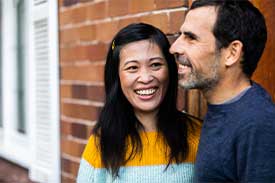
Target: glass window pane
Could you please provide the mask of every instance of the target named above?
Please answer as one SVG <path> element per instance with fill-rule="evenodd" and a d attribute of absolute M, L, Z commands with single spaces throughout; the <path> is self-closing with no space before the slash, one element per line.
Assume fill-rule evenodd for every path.
<path fill-rule="evenodd" d="M 26 133 L 25 116 L 25 90 L 24 85 L 25 87 L 25 82 L 24 84 L 25 79 L 24 75 L 25 75 L 24 71 L 25 57 L 25 19 L 24 0 L 19 0 L 17 6 L 17 56 L 17 67 L 18 95 L 18 121 L 17 130 L 22 133 Z"/>
<path fill-rule="evenodd" d="M 0 128 L 3 127 L 2 114 L 2 1 L 0 0 Z"/>

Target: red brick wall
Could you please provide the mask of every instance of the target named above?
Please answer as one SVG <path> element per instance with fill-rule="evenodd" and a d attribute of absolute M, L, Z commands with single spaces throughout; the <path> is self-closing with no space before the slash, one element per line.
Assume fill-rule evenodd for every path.
<path fill-rule="evenodd" d="M 62 181 L 63 183 L 75 182 L 81 154 L 96 120 L 104 99 L 103 79 L 104 61 L 108 45 L 111 39 L 117 31 L 126 25 L 133 22 L 144 22 L 152 24 L 158 27 L 166 33 L 171 41 L 174 39 L 173 34 L 177 32 L 184 18 L 187 9 L 192 0 L 59 0 L 60 66 L 61 121 L 61 142 Z M 193 114 L 201 117 L 206 113 L 205 101 L 197 90 L 187 92 L 180 89 L 179 96 L 178 105 L 180 109 L 184 109 Z M 271 81 L 275 74 L 272 72 L 268 75 L 268 79 L 263 81 L 261 79 L 265 70 L 272 67 L 263 65 L 263 67 L 258 68 L 255 77 L 259 82 L 263 83 L 272 94 L 275 99 L 274 95 L 275 88 Z M 274 25 L 271 21 L 272 17 L 269 13 L 274 12 L 269 5 L 274 0 L 267 0 L 269 3 L 263 3 L 259 0 L 252 0 L 260 9 L 264 10 L 269 28 L 269 32 L 274 29 Z M 263 59 L 269 60 L 266 55 L 273 57 L 272 50 L 274 50 L 274 37 L 269 37 L 268 45 Z"/>
<path fill-rule="evenodd" d="M 257 68 L 255 73 L 254 74 L 253 79 L 262 84 L 263 87 L 268 90 L 272 97 L 274 102 L 275 102 L 275 85 L 274 81 L 275 75 L 275 65 L 274 60 L 275 62 L 275 56 L 274 52 L 275 48 L 275 23 L 274 19 L 275 13 L 275 1 L 273 0 L 252 0 L 252 1 L 261 11 L 265 17 L 268 33 L 267 41 L 265 49 Z"/>
<path fill-rule="evenodd" d="M 137 22 L 144 22 L 152 24 L 158 27 L 165 32 L 170 40 L 174 40 L 173 34 L 177 32 L 184 18 L 187 9 L 192 0 L 59 0 L 60 66 L 61 121 L 61 142 L 62 182 L 66 183 L 71 182 L 75 182 L 75 178 L 77 174 L 80 158 L 92 128 L 96 121 L 100 109 L 103 105 L 104 96 L 103 79 L 104 61 L 108 46 L 111 39 L 118 30 L 130 23 Z M 206 112 L 205 101 L 197 90 L 187 92 L 180 89 L 178 103 L 179 109 L 184 109 L 194 115 L 202 117 Z M 274 95 L 275 88 L 271 81 L 275 74 L 269 65 L 261 64 L 254 77 L 254 78 L 261 83 L 271 92 L 274 100 Z M 262 10 L 267 19 L 269 34 L 274 28 L 271 13 L 273 12 L 270 5 L 274 0 L 265 0 L 269 3 L 264 3 L 258 0 L 251 1 Z M 269 36 L 267 48 L 262 59 L 268 61 L 260 61 L 267 63 L 272 60 L 274 47 L 274 38 Z M 269 68 L 270 74 L 264 76 L 263 73 Z M 274 69 L 274 64 L 271 64 Z M 266 77 L 268 79 L 261 79 Z"/>
<path fill-rule="evenodd" d="M 118 30 L 130 23 L 135 22 L 144 22 L 152 24 L 158 27 L 168 35 L 170 40 L 173 40 L 173 34 L 177 32 L 184 18 L 189 2 L 188 0 L 103 0 L 59 0 L 59 19 L 60 51 L 60 68 L 61 78 L 60 82 L 61 108 L 61 142 L 62 182 L 74 182 L 76 177 L 81 154 L 91 130 L 98 116 L 98 112 L 102 106 L 104 98 L 103 79 L 104 61 L 108 46 L 111 39 Z M 201 103 L 199 94 L 195 91 L 187 93 L 180 89 L 179 108 L 187 110 L 196 115 L 204 114 L 204 110 L 200 109 L 198 103 Z"/>

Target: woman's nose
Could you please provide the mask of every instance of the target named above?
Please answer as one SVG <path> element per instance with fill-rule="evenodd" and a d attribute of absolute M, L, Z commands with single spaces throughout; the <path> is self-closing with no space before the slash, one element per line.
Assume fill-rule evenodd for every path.
<path fill-rule="evenodd" d="M 147 83 L 151 82 L 153 79 L 154 78 L 151 72 L 146 69 L 142 69 L 144 70 L 141 70 L 138 81 L 140 82 Z"/>

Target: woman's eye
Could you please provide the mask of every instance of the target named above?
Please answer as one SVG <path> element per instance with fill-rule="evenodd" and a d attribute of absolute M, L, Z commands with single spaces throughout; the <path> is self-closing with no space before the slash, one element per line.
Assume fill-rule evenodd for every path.
<path fill-rule="evenodd" d="M 151 66 L 152 68 L 157 69 L 161 67 L 163 65 L 161 63 L 157 62 L 156 63 L 152 63 Z"/>
<path fill-rule="evenodd" d="M 130 66 L 125 69 L 129 71 L 133 71 L 137 70 L 138 67 L 136 66 Z"/>

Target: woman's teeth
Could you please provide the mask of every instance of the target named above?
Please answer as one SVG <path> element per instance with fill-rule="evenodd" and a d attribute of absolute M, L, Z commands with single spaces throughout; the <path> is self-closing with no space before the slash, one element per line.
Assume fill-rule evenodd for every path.
<path fill-rule="evenodd" d="M 150 95 L 156 92 L 156 89 L 146 89 L 144 90 L 136 90 L 136 93 L 140 95 Z"/>

